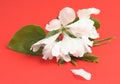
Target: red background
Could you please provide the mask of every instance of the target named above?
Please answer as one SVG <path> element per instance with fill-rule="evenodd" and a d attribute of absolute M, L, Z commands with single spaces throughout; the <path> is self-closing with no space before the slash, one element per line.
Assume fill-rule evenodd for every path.
<path fill-rule="evenodd" d="M 0 84 L 49 84 L 81 84 L 120 84 L 120 61 L 119 50 L 120 42 L 119 33 L 120 29 L 119 27 L 120 23 L 119 18 L 120 14 L 119 7 L 120 7 L 119 0 L 66 0 L 15 0 L 0 0 L 0 40 L 1 38 L 0 45 Z M 78 66 L 76 66 L 76 67 L 69 63 L 67 63 L 62 66 L 58 66 L 55 60 L 51 61 L 45 61 L 40 57 L 32 57 L 16 52 L 13 51 L 7 48 L 6 47 L 8 43 L 16 31 L 18 31 L 22 26 L 30 24 L 34 24 L 41 25 L 43 28 L 48 22 L 49 21 L 57 16 L 60 10 L 67 6 L 74 8 L 76 12 L 79 9 L 93 7 L 99 8 L 101 11 L 101 13 L 95 17 L 99 19 L 101 23 L 101 28 L 99 31 L 101 38 L 113 35 L 116 37 L 111 43 L 98 47 L 93 48 L 93 53 L 97 55 L 100 59 L 99 63 L 89 63 L 81 61 L 78 62 Z M 89 82 L 79 77 L 74 76 L 70 71 L 70 69 L 74 69 L 75 68 L 83 68 L 88 71 L 92 73 L 92 78 Z"/>

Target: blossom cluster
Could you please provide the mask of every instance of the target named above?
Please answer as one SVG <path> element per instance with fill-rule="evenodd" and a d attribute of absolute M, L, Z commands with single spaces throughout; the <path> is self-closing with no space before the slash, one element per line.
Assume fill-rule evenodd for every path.
<path fill-rule="evenodd" d="M 31 46 L 31 50 L 34 52 L 36 52 L 38 51 L 40 47 L 44 47 L 43 48 L 42 52 L 43 56 L 42 58 L 46 60 L 47 59 L 53 59 L 51 58 L 56 57 L 57 61 L 61 59 L 67 62 L 71 61 L 71 56 L 76 57 L 83 57 L 85 53 L 90 53 L 92 52 L 91 48 L 93 45 L 93 40 L 90 39 L 95 39 L 99 37 L 99 34 L 98 34 L 94 25 L 94 21 L 92 19 L 91 21 L 90 15 L 93 14 L 99 14 L 100 12 L 100 10 L 95 8 L 81 9 L 77 11 L 77 15 L 75 12 L 72 8 L 68 7 L 64 7 L 60 12 L 57 19 L 54 19 L 49 22 L 46 26 L 46 30 L 53 33 L 47 37 L 37 42 Z"/>

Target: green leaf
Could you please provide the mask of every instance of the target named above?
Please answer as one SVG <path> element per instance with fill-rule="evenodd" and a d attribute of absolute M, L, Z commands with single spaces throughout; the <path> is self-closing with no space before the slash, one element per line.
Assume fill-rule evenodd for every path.
<path fill-rule="evenodd" d="M 58 33 L 60 30 L 52 30 L 54 31 L 50 31 L 46 36 L 46 38 L 47 38 L 53 35 Z"/>
<path fill-rule="evenodd" d="M 30 49 L 31 45 L 40 40 L 44 38 L 45 38 L 45 34 L 44 30 L 40 27 L 35 25 L 29 25 L 25 26 L 17 32 L 15 34 L 10 41 L 8 45 L 8 49 L 9 48 L 18 52 L 31 55 L 37 56 L 41 55 L 42 48 L 40 48 L 38 52 L 34 52 L 30 51 Z"/>
<path fill-rule="evenodd" d="M 98 57 L 97 57 L 94 55 L 89 53 L 85 53 L 84 56 L 79 58 L 81 60 L 83 60 L 89 62 L 98 62 L 99 61 Z"/>
<path fill-rule="evenodd" d="M 94 20 L 94 25 L 96 29 L 99 29 L 100 28 L 100 24 L 98 20 L 95 18 L 90 18 L 93 22 Z"/>

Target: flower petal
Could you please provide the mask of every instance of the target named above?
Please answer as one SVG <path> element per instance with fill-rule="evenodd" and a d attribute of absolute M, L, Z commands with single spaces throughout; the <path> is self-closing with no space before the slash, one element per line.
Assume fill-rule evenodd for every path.
<path fill-rule="evenodd" d="M 49 24 L 45 25 L 47 26 L 45 27 L 47 31 L 49 31 L 56 30 L 61 28 L 61 24 L 59 20 L 58 19 L 54 19 L 50 21 Z"/>
<path fill-rule="evenodd" d="M 78 57 L 78 56 L 82 57 L 85 52 L 84 44 L 80 38 L 72 38 L 65 34 L 63 39 L 61 43 L 61 52 L 65 55 L 71 54 L 76 57 Z"/>
<path fill-rule="evenodd" d="M 91 78 L 91 73 L 88 72 L 83 69 L 73 69 L 71 70 L 73 74 L 78 75 L 86 79 L 86 80 L 90 80 Z"/>
<path fill-rule="evenodd" d="M 99 35 L 95 29 L 94 24 L 95 23 L 91 20 L 86 18 L 82 19 L 81 19 L 74 23 L 67 26 L 68 27 L 70 32 L 77 37 L 79 37 L 84 36 L 89 37 L 94 39 L 99 37 Z"/>
<path fill-rule="evenodd" d="M 90 47 L 91 46 L 92 48 L 93 44 L 93 41 L 90 41 L 88 37 L 82 36 L 82 39 L 85 45 L 85 48 L 86 54 L 87 52 L 92 53 L 92 51 Z"/>
<path fill-rule="evenodd" d="M 93 41 L 90 41 L 88 37 L 84 36 L 82 36 L 82 39 L 84 43 L 90 46 L 93 46 Z"/>
<path fill-rule="evenodd" d="M 60 56 L 61 53 L 60 52 L 61 41 L 59 41 L 59 43 L 58 41 L 52 49 L 52 55 L 56 57 Z"/>
<path fill-rule="evenodd" d="M 30 50 L 34 50 L 32 51 L 34 52 L 38 51 L 41 46 L 44 45 L 50 44 L 54 42 L 60 34 L 61 33 L 58 33 L 48 38 L 43 39 L 37 42 L 31 46 Z"/>
<path fill-rule="evenodd" d="M 63 60 L 67 62 L 70 62 L 71 61 L 71 57 L 69 55 L 66 55 L 62 56 Z"/>
<path fill-rule="evenodd" d="M 67 54 L 69 53 L 71 48 L 72 48 L 71 42 L 68 36 L 66 35 L 64 35 L 64 37 L 62 41 L 61 42 L 61 52 L 65 54 L 65 55 L 69 55 Z"/>
<path fill-rule="evenodd" d="M 65 7 L 67 8 L 63 8 L 60 12 L 59 15 L 59 19 L 63 25 L 66 25 L 71 22 L 74 21 L 75 17 L 75 13 L 73 9 L 69 7 Z"/>
<path fill-rule="evenodd" d="M 62 59 L 67 62 L 71 61 L 71 57 L 68 55 L 63 54 L 61 51 L 61 41 L 59 41 L 59 42 L 55 44 L 55 45 L 52 49 L 52 55 L 56 57 L 58 62 L 59 59 Z M 68 54 L 68 53 L 67 52 L 67 54 Z"/>
<path fill-rule="evenodd" d="M 48 59 L 46 58 L 52 59 L 53 57 L 52 53 L 52 49 L 55 44 L 55 42 L 50 44 L 49 44 L 44 47 L 43 52 L 42 51 L 43 57 L 42 58 L 46 60 Z"/>
<path fill-rule="evenodd" d="M 85 18 L 90 18 L 90 15 L 93 14 L 99 14 L 100 12 L 100 10 L 95 8 L 90 8 L 86 9 L 78 10 L 78 13 L 77 11 L 78 16 L 80 19 Z"/>
<path fill-rule="evenodd" d="M 99 38 L 99 33 L 97 33 L 97 31 L 95 27 L 91 28 L 90 32 L 91 30 L 90 34 L 90 38 L 94 39 Z"/>
<path fill-rule="evenodd" d="M 41 45 L 42 44 L 38 45 L 32 45 L 30 49 L 31 50 L 34 52 L 37 52 L 39 49 Z"/>

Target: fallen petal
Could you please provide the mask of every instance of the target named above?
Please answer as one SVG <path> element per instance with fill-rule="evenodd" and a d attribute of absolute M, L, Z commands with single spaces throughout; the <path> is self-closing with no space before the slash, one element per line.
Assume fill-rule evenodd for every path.
<path fill-rule="evenodd" d="M 71 70 L 73 74 L 78 75 L 86 79 L 86 80 L 90 80 L 91 78 L 91 73 L 88 72 L 83 69 L 73 69 Z"/>

